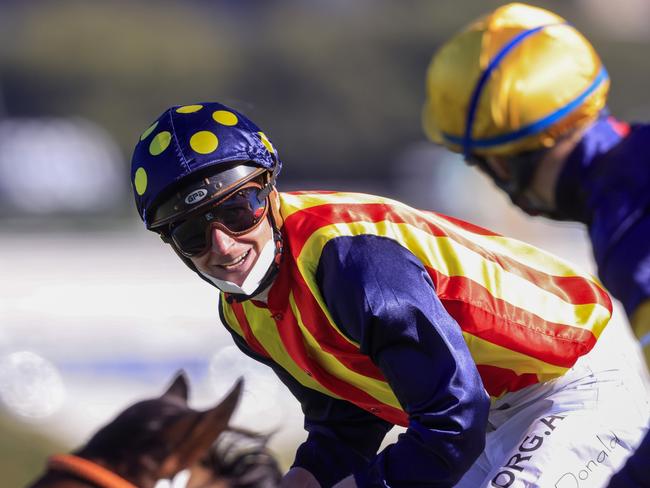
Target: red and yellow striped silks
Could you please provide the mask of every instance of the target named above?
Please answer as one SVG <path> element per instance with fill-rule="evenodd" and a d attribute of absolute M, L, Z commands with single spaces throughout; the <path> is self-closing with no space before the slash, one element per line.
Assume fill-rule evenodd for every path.
<path fill-rule="evenodd" d="M 315 274 L 323 247 L 334 237 L 368 234 L 391 238 L 409 250 L 422 261 L 434 284 L 439 299 L 459 324 L 489 394 L 493 397 L 562 375 L 583 355 L 591 349 L 611 316 L 611 300 L 593 276 L 578 270 L 571 264 L 525 243 L 437 213 L 416 210 L 396 201 L 368 195 L 330 192 L 281 193 L 281 212 L 284 218 L 285 251 L 279 274 L 269 292 L 268 305 L 253 301 L 222 303 L 226 324 L 243 337 L 252 349 L 278 363 L 302 384 L 331 396 L 345 399 L 394 423 L 406 425 L 406 417 L 390 387 L 377 367 L 359 351 L 359 345 L 342 334 L 330 315 L 315 281 Z"/>

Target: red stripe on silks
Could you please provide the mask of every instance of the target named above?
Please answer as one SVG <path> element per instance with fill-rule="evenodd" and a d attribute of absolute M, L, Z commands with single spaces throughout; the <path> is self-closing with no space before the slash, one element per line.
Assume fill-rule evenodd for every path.
<path fill-rule="evenodd" d="M 612 116 L 608 116 L 607 120 L 610 125 L 618 135 L 622 137 L 626 137 L 630 132 L 631 128 L 629 123 L 624 122 L 618 120 Z"/>
<path fill-rule="evenodd" d="M 295 363 L 313 377 L 317 382 L 330 391 L 363 409 L 394 424 L 405 426 L 408 424 L 408 417 L 404 411 L 382 403 L 365 392 L 327 372 L 314 360 L 308 354 L 303 342 L 303 337 L 292 313 L 286 313 L 277 321 L 279 333 L 285 348 Z"/>
<path fill-rule="evenodd" d="M 423 213 L 432 215 L 447 221 L 454 225 L 459 227 L 470 232 L 480 235 L 489 236 L 493 236 L 502 237 L 502 235 L 496 232 L 490 230 L 468 222 L 443 214 L 431 211 L 422 210 Z"/>
<path fill-rule="evenodd" d="M 289 240 L 286 234 L 286 227 L 282 227 L 283 250 L 278 273 L 269 290 L 268 297 L 268 307 L 272 314 L 281 313 L 289 308 L 289 300 L 290 286 L 292 281 L 291 270 L 296 268 L 296 264 L 288 250 L 288 244 Z"/>
<path fill-rule="evenodd" d="M 416 214 L 383 202 L 375 203 L 347 203 L 341 204 L 327 203 L 302 209 L 293 213 L 285 219 L 285 224 L 291 226 L 295 220 L 300 219 L 298 228 L 289 236 L 291 243 L 291 249 L 294 256 L 299 256 L 306 241 L 315 231 L 322 227 L 335 223 L 352 223 L 362 221 L 376 223 L 385 220 L 396 223 L 406 223 L 429 232 L 434 236 L 446 236 L 450 233 Z M 427 212 L 433 215 L 439 215 L 433 212 Z"/>
<path fill-rule="evenodd" d="M 365 355 L 360 352 L 359 347 L 351 343 L 336 330 L 329 322 L 326 316 L 301 275 L 297 272 L 294 281 L 294 291 L 297 303 L 305 304 L 301 307 L 302 322 L 323 350 L 334 355 L 347 368 L 357 373 L 377 380 L 386 381 L 384 376 L 376 365 Z"/>
<path fill-rule="evenodd" d="M 497 256 L 486 250 L 462 236 L 452 232 L 446 231 L 450 238 L 479 254 L 484 258 L 499 265 L 505 270 L 521 277 L 548 291 L 574 305 L 591 304 L 597 303 L 607 308 L 611 315 L 612 309 L 611 299 L 606 291 L 595 283 L 581 276 L 557 276 L 542 272 L 530 267 L 507 256 Z M 422 211 L 438 217 L 473 233 L 480 235 L 502 237 L 502 235 L 489 230 L 444 214 L 428 211 Z"/>
<path fill-rule="evenodd" d="M 445 308 L 460 325 L 462 330 L 489 342 L 508 349 L 560 367 L 571 367 L 579 357 L 585 354 L 593 348 L 597 339 L 590 330 L 547 321 L 527 310 L 522 309 L 492 296 L 481 286 L 462 277 L 445 278 L 441 278 L 442 289 L 464 288 L 469 290 L 473 300 L 467 302 L 447 297 L 446 291 L 439 296 Z"/>
<path fill-rule="evenodd" d="M 244 334 L 244 337 L 248 345 L 257 353 L 266 358 L 270 358 L 270 356 L 265 349 L 257 339 L 253 333 L 242 306 L 239 302 L 234 301 L 231 305 L 233 311 Z"/>
<path fill-rule="evenodd" d="M 484 387 L 490 396 L 494 397 L 498 397 L 507 392 L 515 392 L 525 387 L 539 382 L 538 377 L 534 374 L 530 373 L 526 373 L 519 375 L 510 369 L 487 365 L 476 365 L 482 380 Z"/>
<path fill-rule="evenodd" d="M 611 299 L 605 290 L 592 281 L 580 276 L 557 276 L 537 270 L 506 255 L 497 255 L 456 233 L 447 231 L 449 237 L 489 261 L 497 264 L 505 270 L 523 278 L 541 288 L 574 305 L 591 304 L 597 303 L 607 308 L 611 315 L 612 309 Z M 439 217 L 472 232 L 482 235 L 501 237 L 501 235 L 448 216 L 433 213 Z"/>
<path fill-rule="evenodd" d="M 506 271 L 520 277 L 542 289 L 573 305 L 593 304 L 597 303 L 608 309 L 611 313 L 612 305 L 610 297 L 605 290 L 601 288 L 594 282 L 580 276 L 557 276 L 536 270 L 529 266 L 504 255 L 496 255 L 457 235 L 449 236 L 456 241 L 480 255 L 488 261 L 493 262 Z"/>
<path fill-rule="evenodd" d="M 348 223 L 363 221 L 377 222 L 386 221 L 397 223 L 406 223 L 429 232 L 434 237 L 446 236 L 490 261 L 497 264 L 505 270 L 517 275 L 574 305 L 598 303 L 611 310 L 611 300 L 605 291 L 594 283 L 584 278 L 577 276 L 561 277 L 538 271 L 507 256 L 494 254 L 450 229 L 444 229 L 414 214 L 384 203 L 374 203 L 372 204 L 325 204 L 301 210 L 287 217 L 285 224 L 292 225 L 297 218 L 302 217 L 288 237 L 291 251 L 294 257 L 298 257 L 308 237 L 321 227 L 337 222 Z M 485 230 L 470 224 L 462 223 L 467 230 L 477 229 L 485 235 Z M 445 218 L 455 223 L 454 219 Z"/>
<path fill-rule="evenodd" d="M 300 272 L 291 254 L 287 252 L 283 257 L 279 272 L 269 292 L 268 305 L 272 314 L 292 313 L 288 303 L 289 294 L 293 291 L 299 303 L 308 302 L 309 306 L 301 306 L 300 312 L 305 326 L 316 339 L 323 350 L 336 356 L 342 364 L 353 371 L 368 377 L 385 381 L 379 369 L 370 361 L 365 361 L 357 346 L 351 343 L 331 326 L 320 306 L 311 292 Z M 289 238 L 283 233 L 283 237 L 286 243 Z"/>

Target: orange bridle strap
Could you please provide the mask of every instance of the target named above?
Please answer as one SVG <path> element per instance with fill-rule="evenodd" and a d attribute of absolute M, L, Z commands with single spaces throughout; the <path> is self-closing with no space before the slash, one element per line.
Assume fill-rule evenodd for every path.
<path fill-rule="evenodd" d="M 93 462 L 77 456 L 71 455 L 54 455 L 48 458 L 48 467 L 54 470 L 67 472 L 75 475 L 93 483 L 103 488 L 137 488 L 136 486 L 109 470 Z"/>

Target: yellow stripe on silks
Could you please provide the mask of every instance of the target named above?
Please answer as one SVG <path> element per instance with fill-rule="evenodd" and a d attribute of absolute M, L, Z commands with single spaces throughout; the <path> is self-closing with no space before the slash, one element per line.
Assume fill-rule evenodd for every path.
<path fill-rule="evenodd" d="M 563 277 L 573 276 L 580 277 L 592 282 L 602 288 L 603 287 L 596 277 L 579 269 L 574 265 L 563 259 L 540 249 L 530 244 L 511 238 L 498 235 L 483 235 L 475 233 L 458 226 L 450 227 L 448 222 L 432 219 L 443 228 L 450 228 L 450 231 L 466 238 L 486 250 L 507 257 L 523 264 L 537 271 L 554 276 Z"/>
<path fill-rule="evenodd" d="M 536 374 L 541 382 L 549 380 L 563 375 L 569 368 L 564 367 L 551 364 L 539 359 L 534 358 L 525 354 L 517 352 L 490 342 L 468 333 L 463 332 L 463 336 L 472 354 L 473 359 L 477 365 L 493 366 L 502 368 L 507 364 L 507 368 L 519 375 L 530 373 Z"/>
<path fill-rule="evenodd" d="M 258 307 L 249 301 L 245 301 L 241 303 L 243 307 L 252 332 L 256 338 L 272 359 L 282 367 L 294 378 L 299 381 L 302 385 L 320 392 L 335 398 L 341 398 L 324 387 L 297 365 L 286 351 L 281 338 L 277 330 L 277 326 L 275 322 L 271 317 L 268 309 Z"/>
<path fill-rule="evenodd" d="M 397 209 L 416 213 L 425 220 L 441 228 L 459 235 L 494 253 L 506 256 L 540 272 L 560 277 L 573 276 L 582 277 L 604 288 L 593 275 L 583 272 L 567 261 L 546 252 L 534 246 L 518 240 L 498 235 L 487 235 L 475 233 L 439 216 L 434 212 L 418 210 L 398 201 L 366 194 L 337 192 L 321 194 L 314 193 L 297 195 L 282 194 L 283 206 L 283 214 L 285 218 L 297 211 L 325 204 L 337 205 L 382 204 L 389 205 Z M 523 256 L 527 257 L 525 261 L 521 261 Z"/>
<path fill-rule="evenodd" d="M 546 321 L 590 330 L 597 337 L 601 334 L 608 321 L 610 314 L 607 308 L 597 303 L 585 304 L 573 304 L 550 292 L 517 274 L 506 271 L 497 263 L 485 259 L 479 254 L 449 238 L 436 238 L 439 249 L 447 259 L 442 260 L 436 255 L 437 261 L 432 263 L 434 268 L 448 276 L 463 276 L 484 286 L 491 295 L 524 310 L 528 310 Z M 454 256 L 456 260 L 450 260 L 448 256 Z"/>
<path fill-rule="evenodd" d="M 324 244 L 333 237 L 366 234 L 377 235 L 393 239 L 413 252 L 421 261 L 447 276 L 463 276 L 485 287 L 493 296 L 522 309 L 527 310 L 547 321 L 592 330 L 595 336 L 599 336 L 607 322 L 609 311 L 601 304 L 590 304 L 576 305 L 570 303 L 517 275 L 504 270 L 498 263 L 485 259 L 477 253 L 448 237 L 433 237 L 426 232 L 408 224 L 398 224 L 386 221 L 374 223 L 366 222 L 340 223 L 322 227 L 307 239 L 297 263 L 304 277 L 314 276 Z M 316 284 L 311 279 L 308 285 L 320 302 Z"/>
<path fill-rule="evenodd" d="M 282 214 L 285 219 L 296 212 L 321 205 L 348 205 L 371 204 L 385 204 L 400 208 L 414 210 L 403 203 L 389 199 L 361 193 L 334 192 L 321 194 L 315 193 L 305 193 L 297 194 L 281 193 L 282 209 Z"/>
<path fill-rule="evenodd" d="M 226 325 L 232 329 L 240 336 L 245 339 L 245 335 L 234 313 L 234 310 L 227 303 L 223 303 L 222 310 L 223 308 L 224 317 L 227 323 Z M 225 297 L 221 294 L 220 299 L 225 301 Z"/>
<path fill-rule="evenodd" d="M 403 409 L 402 408 L 394 393 L 389 386 L 387 382 L 362 375 L 348 368 L 339 361 L 334 355 L 323 350 L 320 345 L 302 321 L 302 317 L 292 293 L 289 302 L 302 334 L 305 339 L 305 345 L 311 357 L 329 373 L 347 383 L 363 391 L 369 395 L 383 403 L 399 409 Z"/>

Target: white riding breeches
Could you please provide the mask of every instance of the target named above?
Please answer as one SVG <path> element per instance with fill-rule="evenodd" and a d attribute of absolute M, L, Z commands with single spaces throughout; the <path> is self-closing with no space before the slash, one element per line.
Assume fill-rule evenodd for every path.
<path fill-rule="evenodd" d="M 475 463 L 456 486 L 460 488 L 605 488 L 610 476 L 620 469 L 639 442 L 647 429 L 650 410 L 645 384 L 639 379 L 638 371 L 623 360 L 613 360 L 609 357 L 605 369 L 600 357 L 590 361 L 587 354 L 564 377 L 545 383 L 531 386 L 517 392 L 507 394 L 494 402 L 489 414 L 489 430 L 486 437 L 486 448 Z"/>

